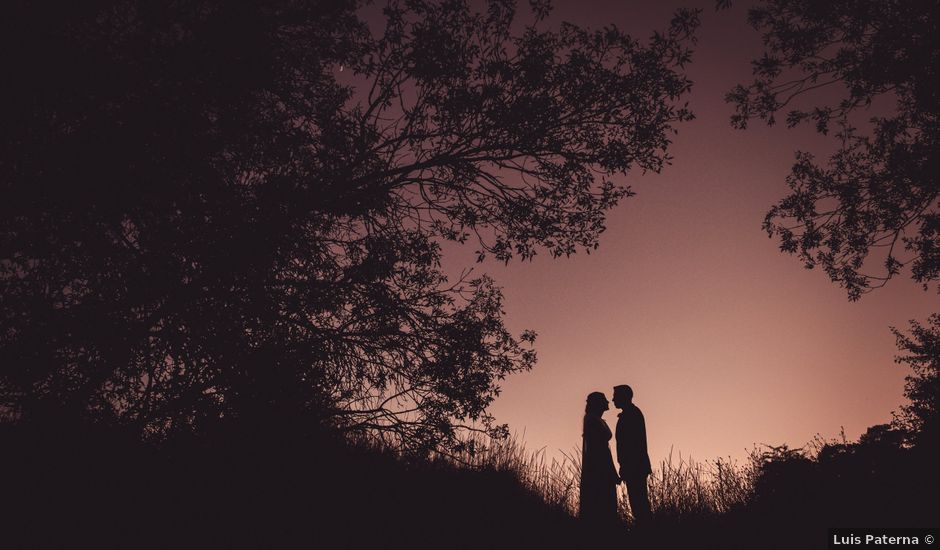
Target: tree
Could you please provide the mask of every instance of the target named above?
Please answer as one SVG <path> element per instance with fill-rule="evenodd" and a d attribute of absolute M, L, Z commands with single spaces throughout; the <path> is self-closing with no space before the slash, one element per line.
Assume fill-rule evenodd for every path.
<path fill-rule="evenodd" d="M 909 364 L 914 374 L 906 376 L 905 395 L 911 403 L 903 407 L 898 419 L 901 426 L 913 435 L 915 444 L 926 446 L 936 451 L 940 449 L 940 314 L 932 314 L 925 325 L 911 320 L 909 336 L 892 327 L 892 331 L 897 338 L 897 347 L 904 353 L 896 358 L 896 362 Z"/>
<path fill-rule="evenodd" d="M 884 284 L 908 265 L 913 279 L 928 288 L 940 278 L 940 96 L 936 87 L 940 62 L 940 3 L 935 1 L 829 2 L 766 0 L 748 12 L 751 25 L 762 33 L 765 53 L 753 62 L 755 80 L 747 86 L 737 85 L 726 98 L 736 106 L 731 125 L 743 129 L 755 117 L 772 126 L 785 108 L 787 127 L 811 122 L 823 136 L 834 132 L 839 149 L 821 166 L 810 153 L 800 152 L 787 180 L 791 193 L 768 211 L 764 226 L 769 235 L 779 237 L 782 251 L 798 254 L 808 267 L 822 265 L 832 281 L 844 287 L 852 300 Z M 896 360 L 913 368 L 904 393 L 911 403 L 901 408 L 900 425 L 913 434 L 918 444 L 928 441 L 935 445 L 939 390 L 937 368 L 940 346 L 940 316 L 934 314 L 925 327 L 912 320 L 910 336 L 892 328 L 901 354 Z M 865 444 L 890 443 L 896 435 L 886 426 L 874 426 L 859 442 Z M 829 94 L 822 105 L 795 108 L 796 104 L 825 88 Z M 877 275 L 866 271 L 866 260 L 883 250 L 883 268 Z M 867 133 L 855 127 L 866 109 L 878 114 L 870 119 Z"/>
<path fill-rule="evenodd" d="M 940 97 L 935 83 L 940 79 L 940 3 L 934 1 L 835 1 L 829 2 L 766 0 L 749 11 L 749 23 L 762 34 L 765 52 L 753 62 L 755 80 L 749 85 L 738 85 L 726 97 L 736 108 L 731 124 L 744 129 L 753 117 L 773 125 L 784 110 L 787 127 L 811 122 L 820 134 L 834 136 L 839 148 L 824 164 L 807 152 L 799 152 L 787 181 L 791 192 L 768 212 L 764 226 L 769 235 L 779 238 L 781 251 L 798 254 L 808 268 L 821 264 L 832 281 L 844 287 L 852 300 L 882 285 L 909 265 L 912 278 L 927 288 L 940 277 L 940 213 L 937 206 L 940 189 Z M 873 112 L 868 131 L 859 128 L 863 111 Z M 811 94 L 823 101 L 814 106 L 806 105 Z M 872 260 L 883 262 L 883 268 L 873 269 Z"/>
<path fill-rule="evenodd" d="M 265 426 L 299 419 L 388 439 L 413 452 L 451 448 L 462 429 L 500 430 L 486 411 L 504 377 L 533 366 L 532 331 L 514 337 L 503 324 L 501 291 L 486 276 L 448 281 L 441 269 L 441 240 L 477 244 L 480 258 L 532 258 L 540 249 L 556 256 L 596 248 L 606 211 L 631 192 L 610 179 L 634 168 L 657 171 L 669 160 L 666 150 L 676 124 L 692 117 L 679 100 L 691 87 L 682 73 L 697 15 L 680 11 L 667 30 L 642 43 L 613 27 L 591 32 L 570 24 L 545 29 L 549 5 L 533 2 L 534 21 L 517 29 L 514 1 L 490 1 L 481 13 L 464 2 L 391 1 L 382 11 L 384 22 L 366 18 L 358 2 L 230 2 L 198 0 L 161 4 L 131 0 L 105 0 L 45 10 L 33 3 L 13 3 L 2 22 L 4 89 L 0 221 L 0 408 L 11 422 L 76 416 L 128 426 L 157 439 L 179 431 L 203 432 L 225 419 Z"/>

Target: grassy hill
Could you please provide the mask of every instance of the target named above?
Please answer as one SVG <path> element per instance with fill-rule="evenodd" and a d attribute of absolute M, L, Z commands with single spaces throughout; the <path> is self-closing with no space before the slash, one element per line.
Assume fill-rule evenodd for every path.
<path fill-rule="evenodd" d="M 181 439 L 151 447 L 116 431 L 75 426 L 57 431 L 6 427 L 1 431 L 4 547 L 15 548 L 558 548 L 572 549 L 606 544 L 636 548 L 826 548 L 826 528 L 840 526 L 930 526 L 938 519 L 936 455 L 923 449 L 904 448 L 887 433 L 855 443 L 820 444 L 811 452 L 782 447 L 755 454 L 749 464 L 670 462 L 662 463 L 650 480 L 655 522 L 644 531 L 632 530 L 624 498 L 621 524 L 601 532 L 576 520 L 577 456 L 567 463 L 547 463 L 540 453 L 528 453 L 515 441 L 503 442 L 476 456 L 427 459 L 404 458 L 389 450 L 349 443 L 327 435 L 302 437 L 276 430 L 234 431 L 209 437 Z"/>
<path fill-rule="evenodd" d="M 389 451 L 349 445 L 329 437 L 297 438 L 275 433 L 232 434 L 221 437 L 178 441 L 155 448 L 105 431 L 88 430 L 51 434 L 7 428 L 2 435 L 2 483 L 7 512 L 3 514 L 4 547 L 241 548 L 374 548 L 378 547 L 443 548 L 578 547 L 579 523 L 562 507 L 546 503 L 542 495 L 522 483 L 516 471 L 460 467 L 447 460 L 407 460 Z"/>

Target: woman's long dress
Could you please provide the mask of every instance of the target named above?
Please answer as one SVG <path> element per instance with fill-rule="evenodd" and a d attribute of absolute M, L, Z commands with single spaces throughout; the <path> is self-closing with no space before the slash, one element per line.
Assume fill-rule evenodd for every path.
<path fill-rule="evenodd" d="M 612 434 L 607 424 L 602 418 L 586 416 L 584 420 L 580 498 L 580 517 L 584 520 L 603 523 L 616 521 L 617 509 L 616 486 L 619 481 L 613 461 L 609 444 Z"/>

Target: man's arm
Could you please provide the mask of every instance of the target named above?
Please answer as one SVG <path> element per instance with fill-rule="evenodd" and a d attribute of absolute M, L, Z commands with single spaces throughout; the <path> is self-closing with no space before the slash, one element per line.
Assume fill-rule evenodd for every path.
<path fill-rule="evenodd" d="M 648 455 L 647 442 L 647 436 L 645 424 L 645 418 L 642 412 L 638 408 L 637 413 L 638 411 L 638 441 L 644 455 Z"/>
<path fill-rule="evenodd" d="M 645 418 L 641 411 L 637 408 L 638 414 L 638 424 L 639 422 L 638 430 L 640 447 L 643 453 L 639 455 L 641 459 L 645 463 L 646 469 L 649 471 L 646 473 L 651 473 L 651 466 L 648 453 L 646 429 L 645 424 Z"/>
<path fill-rule="evenodd" d="M 619 417 L 616 426 L 616 442 L 617 460 L 620 467 L 622 469 L 624 462 L 624 457 L 626 457 L 628 442 L 627 444 L 628 437 L 626 433 L 626 423 L 623 417 Z"/>

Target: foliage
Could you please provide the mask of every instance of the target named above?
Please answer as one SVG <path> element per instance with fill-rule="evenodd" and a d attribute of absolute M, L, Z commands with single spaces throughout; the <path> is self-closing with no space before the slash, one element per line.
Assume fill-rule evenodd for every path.
<path fill-rule="evenodd" d="M 895 523 L 916 526 L 931 525 L 936 515 L 935 490 L 940 479 L 935 468 L 936 452 L 919 445 L 912 447 L 905 444 L 906 433 L 895 426 L 885 424 L 870 427 L 857 441 L 826 441 L 818 438 L 804 448 L 773 447 L 755 456 L 757 468 L 753 494 L 746 508 L 746 519 L 758 534 L 784 522 L 799 529 L 787 533 L 783 547 L 792 547 L 811 533 L 835 524 L 862 524 Z"/>
<path fill-rule="evenodd" d="M 731 125 L 744 129 L 753 117 L 772 125 L 783 112 L 788 128 L 810 122 L 820 134 L 833 136 L 839 148 L 825 163 L 800 150 L 787 181 L 791 192 L 768 212 L 764 225 L 769 235 L 779 237 L 781 251 L 798 254 L 807 267 L 822 266 L 832 281 L 844 287 L 852 300 L 882 285 L 908 265 L 913 279 L 927 287 L 940 277 L 940 214 L 938 210 L 940 131 L 940 96 L 936 86 L 940 64 L 940 4 L 935 0 L 904 1 L 840 0 L 829 2 L 766 0 L 749 11 L 749 23 L 762 33 L 765 52 L 753 62 L 754 82 L 736 87 L 726 96 L 736 109 Z M 872 112 L 868 131 L 856 127 L 863 112 Z M 870 254 L 883 263 L 883 269 L 872 271 Z M 819 104 L 805 105 L 812 93 Z"/>
<path fill-rule="evenodd" d="M 156 439 L 179 431 L 205 433 L 222 419 L 266 427 L 285 418 L 304 418 L 352 433 L 370 433 L 417 452 L 456 445 L 460 429 L 499 431 L 486 411 L 504 377 L 534 365 L 533 332 L 512 335 L 503 324 L 500 289 L 486 276 L 449 281 L 441 268 L 440 240 L 476 243 L 481 258 L 530 258 L 541 249 L 555 256 L 597 247 L 605 212 L 630 192 L 610 179 L 631 169 L 660 170 L 675 125 L 692 117 L 679 101 L 691 86 L 682 73 L 697 13 L 680 11 L 667 30 L 641 42 L 612 27 L 592 32 L 569 24 L 546 28 L 547 3 L 534 3 L 535 23 L 521 24 L 512 1 L 490 1 L 481 12 L 462 2 L 391 1 L 376 22 L 358 2 L 261 2 L 101 0 L 46 8 L 36 2 L 5 5 L 0 52 L 7 75 L 0 115 L 5 130 L 0 145 L 0 414 L 17 422 L 79 418 L 127 426 Z"/>
<path fill-rule="evenodd" d="M 905 394 L 910 403 L 903 407 L 898 419 L 900 424 L 913 435 L 915 444 L 922 444 L 930 447 L 934 450 L 940 450 L 940 314 L 932 314 L 926 324 L 922 325 L 916 321 L 910 321 L 910 335 L 905 334 L 895 328 L 891 328 L 897 339 L 897 345 L 903 354 L 896 357 L 896 362 L 908 364 L 914 373 L 906 377 Z"/>
<path fill-rule="evenodd" d="M 755 498 L 758 502 L 768 500 L 774 502 L 798 502 L 806 500 L 808 493 L 817 481 L 816 462 L 803 448 L 792 449 L 785 444 L 780 446 L 769 446 L 760 453 L 754 452 L 751 457 L 756 469 L 753 489 Z"/>

